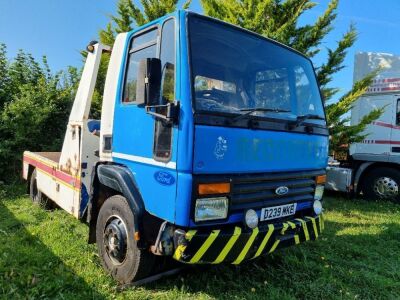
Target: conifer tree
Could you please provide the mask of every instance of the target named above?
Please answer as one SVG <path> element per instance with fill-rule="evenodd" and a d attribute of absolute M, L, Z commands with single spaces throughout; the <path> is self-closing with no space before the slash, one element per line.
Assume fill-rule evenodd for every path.
<path fill-rule="evenodd" d="M 117 16 L 111 16 L 111 20 L 107 25 L 106 29 L 100 31 L 99 35 L 101 43 L 108 45 L 112 45 L 115 39 L 116 34 L 131 31 L 136 26 L 140 26 L 174 11 L 177 9 L 178 0 L 140 0 L 143 9 L 140 9 L 134 0 L 119 0 L 117 7 Z M 182 7 L 185 9 L 189 7 L 191 0 L 187 0 Z"/>

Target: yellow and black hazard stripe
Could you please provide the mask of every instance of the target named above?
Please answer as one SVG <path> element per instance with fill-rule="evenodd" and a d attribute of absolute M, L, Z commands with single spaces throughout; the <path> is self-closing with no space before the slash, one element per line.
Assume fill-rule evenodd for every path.
<path fill-rule="evenodd" d="M 317 239 L 324 228 L 323 215 L 315 217 L 306 217 L 296 219 L 282 223 L 264 225 L 251 230 L 247 228 L 235 227 L 226 229 L 202 230 L 203 229 L 187 231 L 183 239 L 180 239 L 174 253 L 174 258 L 181 262 L 193 264 L 202 263 L 216 264 L 224 262 L 228 262 L 234 264 L 240 264 L 242 261 L 258 257 L 258 256 L 272 252 L 279 248 L 296 245 L 309 240 L 313 240 Z"/>

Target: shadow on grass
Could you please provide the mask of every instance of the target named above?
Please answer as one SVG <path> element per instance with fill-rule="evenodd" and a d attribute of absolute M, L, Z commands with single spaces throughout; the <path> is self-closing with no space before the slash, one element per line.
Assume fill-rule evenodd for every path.
<path fill-rule="evenodd" d="M 50 250 L 39 239 L 28 232 L 23 224 L 13 216 L 15 215 L 0 201 L 0 298 L 5 299 L 13 297 L 13 299 L 60 298 L 76 298 L 77 295 L 83 298 L 103 299 L 103 296 L 95 291 L 86 283 L 84 279 L 77 276 Z"/>

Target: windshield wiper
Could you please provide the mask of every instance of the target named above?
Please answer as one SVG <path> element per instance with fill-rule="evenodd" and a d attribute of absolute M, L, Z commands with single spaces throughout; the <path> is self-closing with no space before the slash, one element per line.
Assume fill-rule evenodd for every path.
<path fill-rule="evenodd" d="M 240 111 L 244 111 L 245 113 L 242 114 L 233 118 L 230 122 L 234 123 L 254 113 L 255 112 L 273 112 L 277 113 L 282 112 L 290 112 L 290 110 L 274 109 L 268 108 L 264 108 L 261 107 L 257 108 L 248 108 L 240 109 Z"/>
<path fill-rule="evenodd" d="M 297 116 L 297 118 L 294 124 L 294 128 L 295 128 L 301 125 L 307 120 L 324 120 L 325 122 L 325 118 L 319 115 L 313 114 L 308 114 L 304 115 L 301 115 Z"/>

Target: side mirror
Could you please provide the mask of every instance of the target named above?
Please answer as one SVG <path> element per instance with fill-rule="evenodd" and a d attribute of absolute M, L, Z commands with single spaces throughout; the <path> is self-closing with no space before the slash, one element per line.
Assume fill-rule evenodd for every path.
<path fill-rule="evenodd" d="M 137 80 L 136 93 L 136 103 L 139 105 L 143 105 L 149 106 L 158 104 L 160 97 L 161 73 L 161 60 L 157 58 L 147 58 L 140 60 L 139 64 Z"/>

